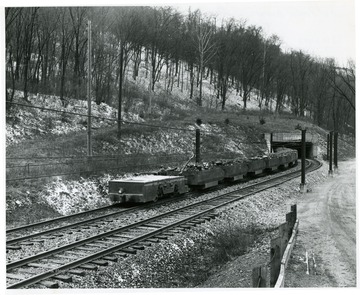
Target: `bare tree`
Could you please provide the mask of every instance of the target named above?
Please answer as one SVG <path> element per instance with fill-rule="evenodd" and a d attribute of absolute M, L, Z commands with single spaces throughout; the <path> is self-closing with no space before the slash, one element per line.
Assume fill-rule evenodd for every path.
<path fill-rule="evenodd" d="M 120 7 L 114 10 L 114 22 L 112 27 L 112 31 L 116 37 L 118 44 L 119 55 L 118 56 L 118 122 L 118 139 L 121 135 L 122 106 L 123 100 L 123 87 L 124 83 L 125 71 L 127 65 L 131 59 L 133 46 L 132 39 L 132 35 L 136 33 L 138 19 L 138 15 L 139 11 L 132 7 Z"/>
<path fill-rule="evenodd" d="M 330 69 L 329 73 L 328 78 L 331 84 L 331 86 L 341 97 L 347 101 L 353 110 L 355 110 L 355 64 L 353 61 L 349 60 L 347 68 L 341 68 L 337 67 L 333 64 L 330 65 Z"/>
<path fill-rule="evenodd" d="M 70 57 L 71 50 L 74 40 L 73 35 L 73 31 L 70 25 L 69 26 L 70 18 L 69 20 L 68 10 L 64 8 L 57 8 L 59 12 L 60 16 L 60 41 L 59 39 L 60 47 L 60 99 L 65 107 L 66 105 L 66 101 L 64 97 L 67 94 L 65 89 L 67 69 Z"/>
<path fill-rule="evenodd" d="M 24 84 L 23 88 L 24 94 L 24 99 L 27 100 L 28 94 L 28 79 L 33 48 L 34 44 L 34 40 L 33 35 L 34 37 L 36 23 L 38 15 L 38 8 L 34 7 L 28 9 L 27 13 L 23 14 L 24 30 L 24 35 L 23 33 L 24 39 L 23 43 L 24 49 L 24 53 L 25 53 L 23 62 L 24 68 L 23 76 Z"/>
<path fill-rule="evenodd" d="M 305 54 L 301 51 L 292 51 L 290 61 L 291 82 L 291 86 L 292 92 L 291 91 L 292 101 L 292 105 L 294 114 L 298 116 L 304 116 L 309 103 L 309 93 L 312 67 L 313 65 L 313 60 L 310 55 Z"/>
<path fill-rule="evenodd" d="M 238 39 L 239 45 L 239 49 L 237 52 L 237 66 L 238 70 L 237 77 L 241 82 L 243 90 L 243 109 L 247 109 L 247 102 L 250 96 L 251 91 L 254 89 L 260 78 L 261 73 L 263 66 L 263 47 L 261 41 L 262 40 L 261 33 L 261 29 L 250 25 L 245 31 L 241 32 L 241 36 Z"/>
<path fill-rule="evenodd" d="M 14 62 L 14 58 L 16 59 L 17 52 L 19 52 L 19 42 L 21 31 L 19 28 L 21 24 L 21 16 L 22 8 L 5 8 L 6 28 L 6 63 L 7 67 L 6 86 L 7 88 L 11 86 L 11 91 L 9 95 L 6 89 L 6 100 L 7 104 L 6 106 L 7 110 L 10 110 L 14 95 L 16 78 L 15 71 L 14 67 L 18 67 L 18 63 Z M 11 80 L 11 84 L 7 82 Z"/>
<path fill-rule="evenodd" d="M 73 81 L 72 85 L 75 99 L 79 99 L 81 86 L 81 82 L 85 76 L 84 66 L 86 58 L 86 49 L 87 39 L 85 34 L 88 12 L 88 7 L 69 7 L 69 13 L 71 21 L 72 27 L 72 34 L 74 39 L 72 48 L 74 61 L 73 64 Z"/>
<path fill-rule="evenodd" d="M 216 25 L 212 23 L 210 19 L 202 16 L 200 11 L 194 11 L 195 23 L 195 31 L 193 35 L 194 48 L 196 49 L 197 55 L 197 59 L 199 67 L 199 96 L 197 102 L 198 106 L 202 106 L 202 87 L 204 72 L 205 65 L 209 63 L 216 53 L 216 45 L 214 37 Z M 215 21 L 216 24 L 216 18 Z"/>

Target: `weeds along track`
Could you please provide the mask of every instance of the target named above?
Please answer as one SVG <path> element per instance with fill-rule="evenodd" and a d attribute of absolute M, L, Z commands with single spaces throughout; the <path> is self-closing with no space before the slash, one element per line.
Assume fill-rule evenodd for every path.
<path fill-rule="evenodd" d="M 75 239 L 68 243 L 27 257 L 12 261 L 7 264 L 7 288 L 24 288 L 39 283 L 51 288 L 57 287 L 57 279 L 69 283 L 73 275 L 83 275 L 86 270 L 95 270 L 99 267 L 106 267 L 109 261 L 116 261 L 127 255 L 135 254 L 139 250 L 151 245 L 206 221 L 216 217 L 225 207 L 235 207 L 237 201 L 280 184 L 298 176 L 300 172 L 297 170 L 264 180 L 229 193 L 223 193 L 206 200 L 197 201 L 192 204 L 173 209 L 169 208 L 167 212 L 159 213 L 154 216 L 146 218 L 140 214 L 137 221 L 108 230 L 100 231 L 92 236 L 84 237 L 73 232 Z M 320 167 L 320 162 L 308 161 L 307 171 L 311 171 Z M 96 230 L 94 223 L 86 226 Z"/>

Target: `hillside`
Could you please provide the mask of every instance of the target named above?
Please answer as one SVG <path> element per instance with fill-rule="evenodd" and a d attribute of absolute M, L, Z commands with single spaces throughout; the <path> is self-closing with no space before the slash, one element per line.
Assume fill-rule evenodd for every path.
<path fill-rule="evenodd" d="M 121 139 L 116 138 L 117 129 L 115 120 L 116 110 L 105 104 L 92 106 L 93 151 L 93 155 L 99 159 L 97 166 L 100 170 L 95 173 L 75 173 L 82 170 L 86 161 L 86 117 L 73 114 L 86 114 L 86 102 L 70 100 L 68 105 L 65 109 L 58 98 L 39 95 L 30 96 L 30 103 L 24 102 L 19 91 L 16 96 L 16 102 L 21 104 L 12 109 L 13 115 L 8 117 L 6 126 L 7 136 L 7 179 L 25 179 L 7 182 L 6 203 L 7 223 L 18 222 L 32 222 L 40 218 L 73 213 L 79 211 L 107 204 L 107 199 L 100 196 L 106 195 L 107 181 L 112 178 L 119 177 L 125 173 L 149 171 L 163 167 L 183 166 L 194 150 L 196 120 L 201 119 L 201 158 L 206 162 L 235 157 L 244 158 L 263 155 L 268 152 L 262 133 L 277 131 L 293 132 L 298 124 L 307 128 L 310 133 L 318 135 L 320 150 L 324 151 L 326 140 L 326 131 L 308 122 L 301 121 L 289 115 L 282 116 L 254 111 L 229 111 L 222 112 L 212 109 L 194 109 L 186 108 L 186 101 L 178 99 L 175 103 L 180 107 L 169 109 L 157 104 L 157 108 L 153 107 L 153 114 L 144 116 L 132 112 L 124 113 L 123 117 L 127 124 L 123 124 Z M 122 171 L 109 169 L 107 162 L 113 162 L 114 158 L 125 164 Z M 354 153 L 353 147 L 342 142 L 340 146 L 342 155 Z M 55 176 L 39 178 L 44 173 Z M 41 108 L 30 108 L 23 105 L 37 106 Z"/>

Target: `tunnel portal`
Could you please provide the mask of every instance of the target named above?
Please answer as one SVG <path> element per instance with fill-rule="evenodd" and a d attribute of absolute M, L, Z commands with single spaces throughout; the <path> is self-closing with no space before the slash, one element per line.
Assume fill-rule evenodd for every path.
<path fill-rule="evenodd" d="M 298 151 L 298 157 L 301 158 L 301 150 L 302 146 L 301 141 L 301 133 L 297 132 L 295 133 L 273 133 L 265 134 L 265 138 L 268 144 L 269 150 L 275 152 L 280 148 L 289 148 L 294 149 Z M 317 158 L 317 151 L 316 144 L 314 138 L 311 134 L 306 134 L 306 153 L 305 158 Z"/>

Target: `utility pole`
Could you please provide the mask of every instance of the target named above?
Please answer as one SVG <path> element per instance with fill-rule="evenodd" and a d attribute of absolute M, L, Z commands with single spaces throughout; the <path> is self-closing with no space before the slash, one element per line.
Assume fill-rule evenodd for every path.
<path fill-rule="evenodd" d="M 195 150 L 195 154 L 196 164 L 199 164 L 201 160 L 200 149 L 200 129 L 198 128 L 196 128 L 196 133 Z"/>
<path fill-rule="evenodd" d="M 306 149 L 306 129 L 303 129 L 301 130 L 302 134 L 301 139 L 302 143 L 301 160 L 301 186 L 300 184 L 301 190 L 302 192 L 306 192 L 305 172 L 305 167 Z"/>
<path fill-rule="evenodd" d="M 329 175 L 332 175 L 333 173 L 332 167 L 333 155 L 333 151 L 332 153 L 333 147 L 333 131 L 330 132 L 329 147 Z"/>
<path fill-rule="evenodd" d="M 334 167 L 335 171 L 337 170 L 338 166 L 338 132 L 335 131 L 334 134 Z"/>
<path fill-rule="evenodd" d="M 327 150 L 326 159 L 328 162 L 329 158 L 329 150 L 330 140 L 330 136 L 331 135 L 327 134 Z"/>
<path fill-rule="evenodd" d="M 88 67 L 87 87 L 88 107 L 88 111 L 87 132 L 87 155 L 88 157 L 92 157 L 92 153 L 91 132 L 91 22 L 92 21 L 88 20 Z"/>
<path fill-rule="evenodd" d="M 303 128 L 299 125 L 294 128 L 297 130 L 301 130 L 301 178 L 300 191 L 304 193 L 308 190 L 306 188 L 305 173 L 305 168 L 306 150 L 306 128 Z"/>

